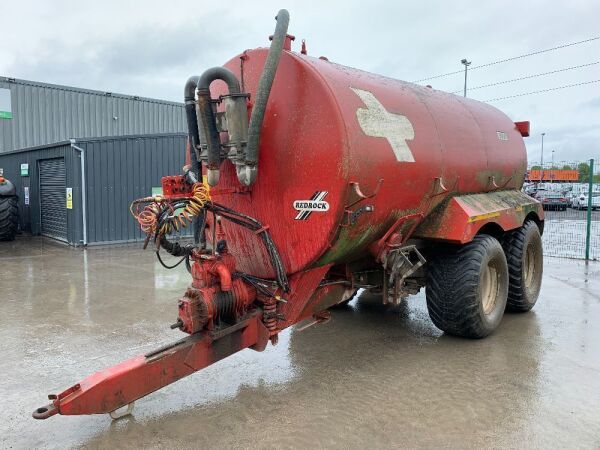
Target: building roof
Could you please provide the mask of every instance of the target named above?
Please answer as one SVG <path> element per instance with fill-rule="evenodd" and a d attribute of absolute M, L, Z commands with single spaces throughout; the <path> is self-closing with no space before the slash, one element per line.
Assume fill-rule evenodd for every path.
<path fill-rule="evenodd" d="M 9 91 L 8 102 L 5 94 L 2 106 L 10 108 L 0 116 L 0 153 L 39 146 L 67 140 L 76 136 L 87 137 L 122 136 L 144 134 L 179 133 L 188 131 L 184 105 L 180 103 L 120 94 L 3 77 L 0 77 L 0 91 Z"/>
<path fill-rule="evenodd" d="M 142 97 L 134 95 L 129 95 L 111 92 L 87 89 L 62 85 L 26 80 L 3 76 L 0 76 L 0 83 L 9 83 L 11 84 L 45 88 L 71 92 L 83 93 L 91 95 L 104 96 L 119 98 L 137 101 L 147 102 L 170 105 L 179 106 L 183 107 L 184 103 L 163 100 L 152 98 Z"/>
<path fill-rule="evenodd" d="M 5 155 L 22 153 L 58 147 L 65 145 L 78 144 L 84 144 L 89 142 L 108 141 L 118 141 L 130 139 L 149 139 L 167 137 L 184 137 L 188 134 L 175 132 L 173 133 L 137 134 L 113 136 L 90 137 L 74 138 L 41 145 L 33 146 L 4 152 L 0 152 L 0 158 Z"/>

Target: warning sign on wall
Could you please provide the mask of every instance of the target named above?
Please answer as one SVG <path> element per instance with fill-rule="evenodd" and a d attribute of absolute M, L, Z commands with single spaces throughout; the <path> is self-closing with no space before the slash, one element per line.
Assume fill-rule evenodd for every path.
<path fill-rule="evenodd" d="M 66 208 L 69 209 L 73 209 L 73 197 L 72 188 L 68 187 L 66 189 Z"/>

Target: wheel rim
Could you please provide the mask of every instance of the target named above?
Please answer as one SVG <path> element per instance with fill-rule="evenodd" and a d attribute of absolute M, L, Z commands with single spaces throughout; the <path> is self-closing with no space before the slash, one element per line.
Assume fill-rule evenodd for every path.
<path fill-rule="evenodd" d="M 523 264 L 523 271 L 524 285 L 526 288 L 530 288 L 534 280 L 535 266 L 536 257 L 535 250 L 534 246 L 530 243 L 527 247 L 524 257 Z"/>
<path fill-rule="evenodd" d="M 481 282 L 482 304 L 484 314 L 488 315 L 493 311 L 498 294 L 499 283 L 498 282 L 498 272 L 494 264 L 490 260 L 483 271 Z"/>

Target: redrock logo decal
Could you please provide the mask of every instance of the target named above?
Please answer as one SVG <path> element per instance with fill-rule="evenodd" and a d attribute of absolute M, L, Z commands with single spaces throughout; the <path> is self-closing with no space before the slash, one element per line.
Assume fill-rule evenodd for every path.
<path fill-rule="evenodd" d="M 299 212 L 295 218 L 295 220 L 307 220 L 313 211 L 316 212 L 325 212 L 329 210 L 329 203 L 323 200 L 328 192 L 326 191 L 316 191 L 313 195 L 309 200 L 298 200 L 294 201 L 294 208 L 299 211 Z"/>

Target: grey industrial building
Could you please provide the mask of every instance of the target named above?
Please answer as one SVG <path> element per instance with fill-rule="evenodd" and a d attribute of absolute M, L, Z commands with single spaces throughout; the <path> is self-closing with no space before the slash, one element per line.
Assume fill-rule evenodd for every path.
<path fill-rule="evenodd" d="M 0 171 L 15 184 L 19 198 L 19 228 L 24 234 L 43 235 L 75 245 L 126 242 L 144 239 L 137 224 L 127 209 L 132 199 L 148 196 L 161 185 L 161 176 L 180 173 L 185 161 L 186 133 L 187 128 L 183 104 L 134 96 L 0 77 Z"/>
<path fill-rule="evenodd" d="M 180 174 L 185 163 L 186 134 L 169 134 L 143 135 L 76 139 L 0 154 L 0 164 L 5 176 L 15 184 L 19 195 L 20 229 L 35 235 L 44 235 L 76 246 L 89 244 L 116 243 L 138 241 L 144 238 L 135 219 L 130 215 L 129 206 L 133 199 L 149 196 L 161 186 L 161 176 Z"/>
<path fill-rule="evenodd" d="M 116 136 L 140 134 L 181 133 L 187 130 L 184 105 L 179 103 L 99 91 L 36 82 L 4 77 L 0 77 L 0 153 L 8 151 L 58 142 L 73 138 Z"/>

